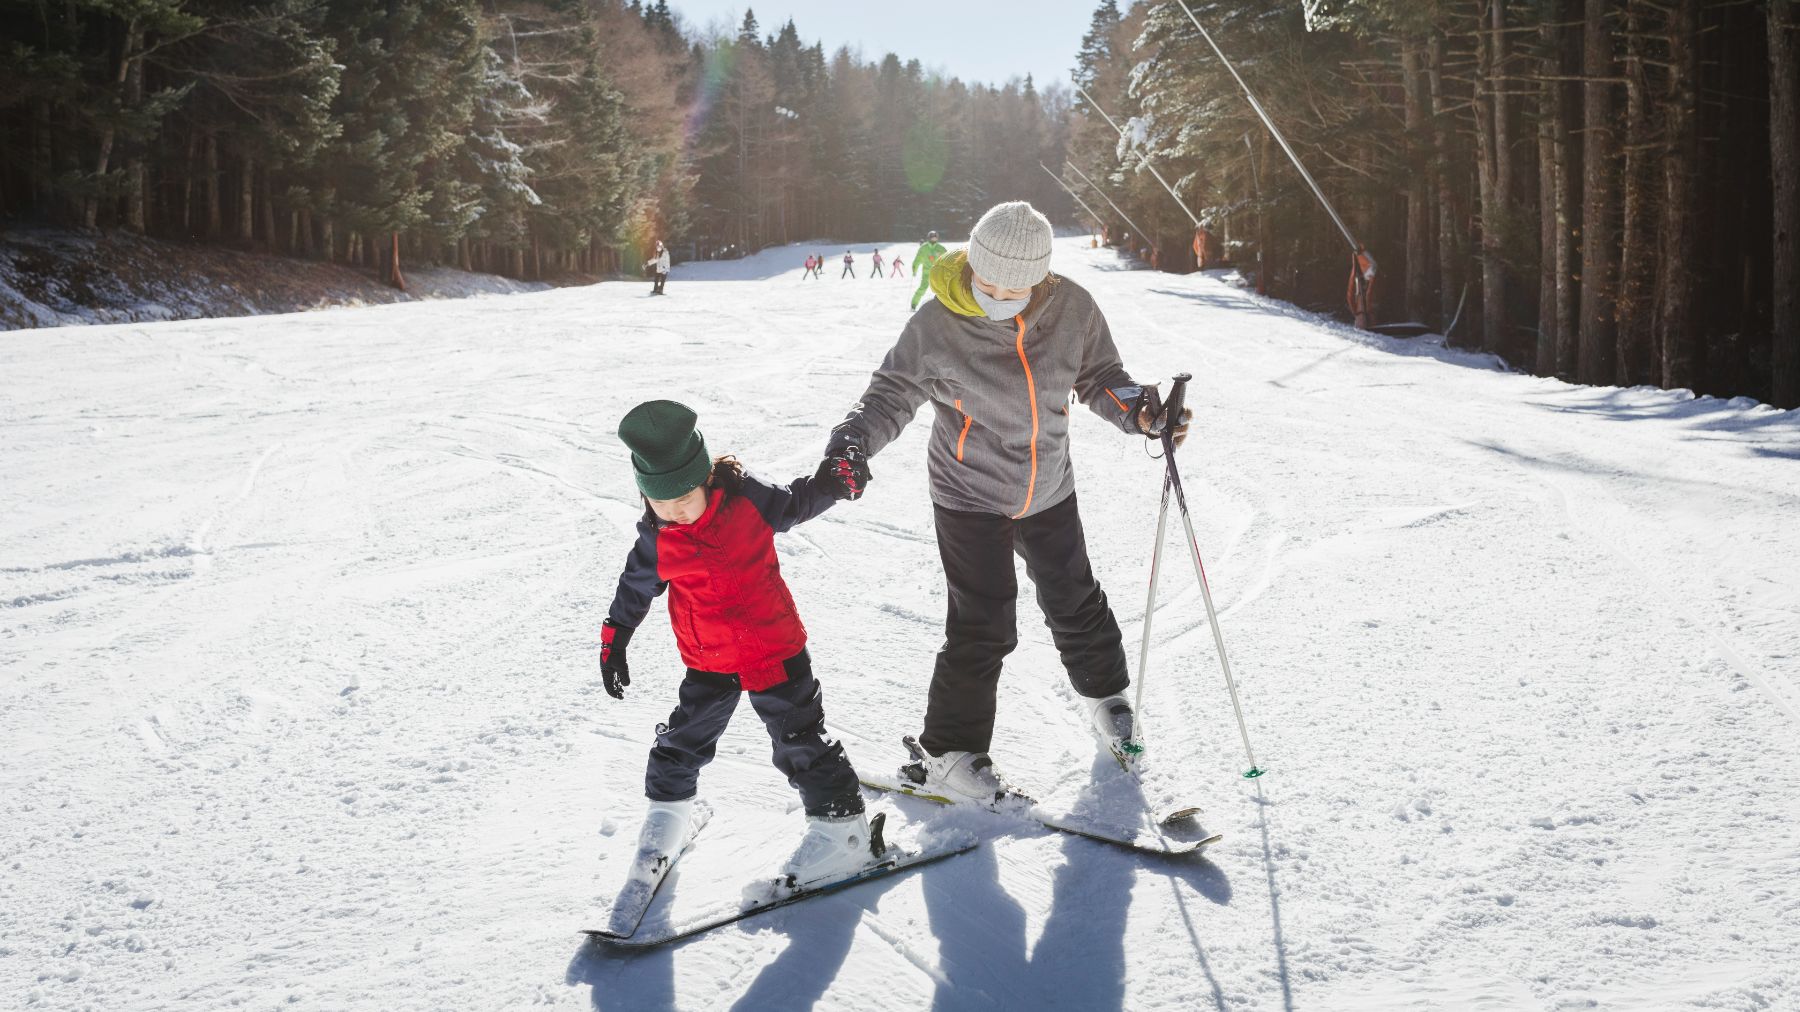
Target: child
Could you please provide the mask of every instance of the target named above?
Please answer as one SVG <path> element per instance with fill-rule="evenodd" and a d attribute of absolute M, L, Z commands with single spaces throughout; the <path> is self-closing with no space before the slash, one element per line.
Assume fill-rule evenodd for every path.
<path fill-rule="evenodd" d="M 854 257 L 852 251 L 847 249 L 843 256 L 843 270 L 840 274 L 840 280 L 847 276 L 855 280 L 856 276 L 854 269 Z"/>
<path fill-rule="evenodd" d="M 602 631 L 601 667 L 606 691 L 616 699 L 630 683 L 625 649 L 656 597 L 668 588 L 671 625 L 687 672 L 679 687 L 677 707 L 657 730 L 656 745 L 650 750 L 645 782 L 649 804 L 639 849 L 674 856 L 684 847 L 700 769 L 709 762 L 742 692 L 748 692 L 752 706 L 769 730 L 775 764 L 801 794 L 807 817 L 807 833 L 781 870 L 790 886 L 802 886 L 852 872 L 871 862 L 870 831 L 856 775 L 840 743 L 825 735 L 821 690 L 811 671 L 804 630 L 779 569 L 772 536 L 820 514 L 834 503 L 835 482 L 814 475 L 777 487 L 745 473 L 734 457 L 710 458 L 692 410 L 674 401 L 654 400 L 635 406 L 619 424 L 619 438 L 630 450 L 636 481 L 647 507 Z"/>
<path fill-rule="evenodd" d="M 809 254 L 806 259 L 804 264 L 805 268 L 803 275 L 803 279 L 812 276 L 814 270 L 815 264 L 813 257 Z"/>
<path fill-rule="evenodd" d="M 883 257 L 878 249 L 873 251 L 873 270 L 870 279 L 883 277 Z"/>

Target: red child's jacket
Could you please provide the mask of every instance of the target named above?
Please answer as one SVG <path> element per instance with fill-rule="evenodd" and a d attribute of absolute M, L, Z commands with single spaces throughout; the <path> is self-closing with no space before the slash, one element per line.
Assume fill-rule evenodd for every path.
<path fill-rule="evenodd" d="M 639 537 L 628 557 L 608 616 L 616 625 L 634 628 L 642 623 L 654 598 L 668 588 L 670 619 L 683 663 L 694 670 L 737 675 L 743 690 L 763 690 L 786 680 L 783 662 L 799 653 L 806 643 L 805 631 L 779 568 L 772 536 L 825 511 L 835 500 L 807 476 L 781 488 L 746 474 L 738 494 L 709 489 L 707 509 L 695 523 L 683 525 L 661 522 L 649 510 L 638 524 Z"/>

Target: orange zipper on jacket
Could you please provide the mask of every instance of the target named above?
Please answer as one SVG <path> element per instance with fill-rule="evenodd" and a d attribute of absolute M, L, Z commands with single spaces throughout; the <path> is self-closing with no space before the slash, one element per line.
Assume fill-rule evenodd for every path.
<path fill-rule="evenodd" d="M 963 454 L 966 437 L 972 424 L 972 417 L 964 413 L 965 420 L 961 430 L 957 444 L 956 458 L 959 462 L 963 461 Z M 955 402 L 956 409 L 960 414 L 962 401 L 958 398 Z"/>
<path fill-rule="evenodd" d="M 1025 333 L 1025 324 L 1022 314 L 1014 318 L 1017 328 L 1016 350 L 1027 380 L 1027 386 L 1030 402 L 1032 423 L 1031 464 L 1030 476 L 1026 500 L 1020 511 L 1013 515 L 1013 519 L 1022 518 L 1029 509 L 1035 492 L 1035 482 L 1038 469 L 1038 454 L 1037 443 L 1039 435 L 1039 418 L 1035 392 L 1035 380 L 1023 344 Z"/>

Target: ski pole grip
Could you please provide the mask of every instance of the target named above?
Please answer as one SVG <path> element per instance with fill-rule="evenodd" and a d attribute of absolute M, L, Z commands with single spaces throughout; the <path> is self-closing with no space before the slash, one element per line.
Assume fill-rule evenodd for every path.
<path fill-rule="evenodd" d="M 1163 402 L 1160 423 L 1161 434 L 1171 431 L 1170 427 L 1179 423 L 1184 404 L 1186 384 L 1192 379 L 1191 373 L 1178 373 L 1173 377 L 1170 392 Z"/>

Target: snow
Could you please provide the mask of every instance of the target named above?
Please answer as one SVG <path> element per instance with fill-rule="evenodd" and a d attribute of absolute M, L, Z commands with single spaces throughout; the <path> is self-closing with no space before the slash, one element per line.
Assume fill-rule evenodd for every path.
<path fill-rule="evenodd" d="M 596 669 L 597 630 L 639 511 L 614 425 L 634 402 L 659 395 L 696 405 L 710 444 L 772 477 L 810 473 L 825 438 L 905 322 L 913 280 L 801 281 L 806 245 L 675 269 L 664 299 L 635 283 L 240 319 L 35 330 L 0 342 L 0 1008 L 844 1008 L 1297 1009 L 1800 1008 L 1800 571 L 1800 413 L 1657 390 L 1582 388 L 1500 371 L 1489 358 L 1355 332 L 1206 277 L 1152 274 L 1067 238 L 1054 263 L 1096 294 L 1137 376 L 1193 371 L 1194 433 L 1179 459 L 1257 757 L 1268 776 L 1242 780 L 1245 761 L 1193 577 L 1171 532 L 1145 697 L 1153 770 L 1200 805 L 1223 840 L 1202 859 L 1165 859 L 886 798 L 897 820 L 986 838 L 971 854 L 631 958 L 583 944 L 622 878 L 639 822 L 644 751 L 681 672 L 660 607 L 632 644 L 633 682 L 623 702 L 605 696 Z M 919 721 L 943 606 L 918 423 L 875 460 L 871 493 L 777 539 L 825 688 L 827 717 L 859 765 L 890 767 Z M 802 818 L 755 720 L 740 712 L 701 784 L 716 813 L 673 896 L 700 899 L 769 870 L 799 839 Z M 1140 445 L 1085 414 L 1072 432 L 1089 547 L 1136 658 L 1160 470 Z M 996 761 L 1021 787 L 1067 792 L 1101 769 L 1029 595 L 1001 689 Z"/>

